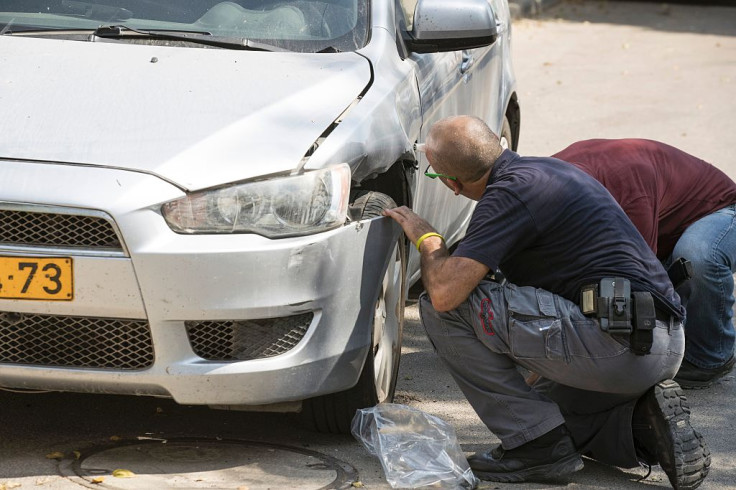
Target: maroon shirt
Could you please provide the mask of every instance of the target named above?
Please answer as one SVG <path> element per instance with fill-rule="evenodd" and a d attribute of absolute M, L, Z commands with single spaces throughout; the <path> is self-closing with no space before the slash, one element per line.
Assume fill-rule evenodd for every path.
<path fill-rule="evenodd" d="M 644 139 L 593 139 L 575 143 L 552 156 L 573 164 L 593 177 L 604 185 L 620 205 L 660 260 L 665 260 L 671 253 L 677 241 L 688 226 L 703 217 L 736 202 L 736 184 L 723 172 L 706 162 L 666 144 Z"/>

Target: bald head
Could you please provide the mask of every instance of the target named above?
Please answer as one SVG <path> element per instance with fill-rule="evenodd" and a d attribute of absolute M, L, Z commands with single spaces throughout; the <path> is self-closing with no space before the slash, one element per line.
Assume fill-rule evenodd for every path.
<path fill-rule="evenodd" d="M 436 172 L 452 175 L 467 183 L 476 181 L 483 177 L 503 151 L 498 138 L 481 119 L 469 116 L 453 116 L 438 121 L 431 128 L 425 143 L 427 157 Z"/>

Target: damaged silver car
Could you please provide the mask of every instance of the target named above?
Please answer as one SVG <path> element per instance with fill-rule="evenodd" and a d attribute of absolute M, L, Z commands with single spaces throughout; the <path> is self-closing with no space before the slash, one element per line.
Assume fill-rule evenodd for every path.
<path fill-rule="evenodd" d="M 5 116 L 0 124 L 0 388 L 156 396 L 218 408 L 299 412 L 319 431 L 347 432 L 356 409 L 392 399 L 396 387 L 407 287 L 419 279 L 419 258 L 392 220 L 380 216 L 383 208 L 407 204 L 435 225 L 452 245 L 463 237 L 474 203 L 454 196 L 441 183 L 424 177 L 425 156 L 416 150 L 434 120 L 457 113 L 481 116 L 514 149 L 518 141 L 520 114 L 510 56 L 510 16 L 506 0 L 0 0 L 0 98 Z"/>

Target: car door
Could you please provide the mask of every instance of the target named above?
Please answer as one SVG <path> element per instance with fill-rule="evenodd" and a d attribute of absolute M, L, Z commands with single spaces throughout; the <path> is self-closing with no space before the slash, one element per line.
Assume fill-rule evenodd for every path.
<path fill-rule="evenodd" d="M 486 121 L 493 130 L 498 132 L 504 109 L 499 97 L 503 74 L 502 65 L 502 51 L 495 43 L 490 46 L 470 50 L 423 54 L 409 53 L 407 60 L 416 64 L 417 83 L 420 95 L 422 115 L 421 143 L 425 139 L 432 124 L 445 117 L 456 115 L 474 115 Z M 424 153 L 418 153 L 418 160 L 420 167 L 414 195 L 414 210 L 438 229 L 446 238 L 449 245 L 462 238 L 475 203 L 462 196 L 456 196 L 438 179 L 428 179 L 423 174 L 428 164 Z M 398 21 L 399 28 L 410 32 L 417 0 L 398 0 L 397 15 L 404 17 Z M 409 271 L 417 270 L 419 257 L 415 249 L 409 256 Z"/>

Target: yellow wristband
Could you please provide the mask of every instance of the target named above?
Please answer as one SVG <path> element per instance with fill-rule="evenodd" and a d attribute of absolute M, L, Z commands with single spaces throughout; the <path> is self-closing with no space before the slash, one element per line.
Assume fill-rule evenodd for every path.
<path fill-rule="evenodd" d="M 434 236 L 439 237 L 443 242 L 445 241 L 444 237 L 440 234 L 435 232 L 430 232 L 423 235 L 417 240 L 416 245 L 417 250 L 420 251 L 420 246 L 423 241 L 428 238 Z"/>

